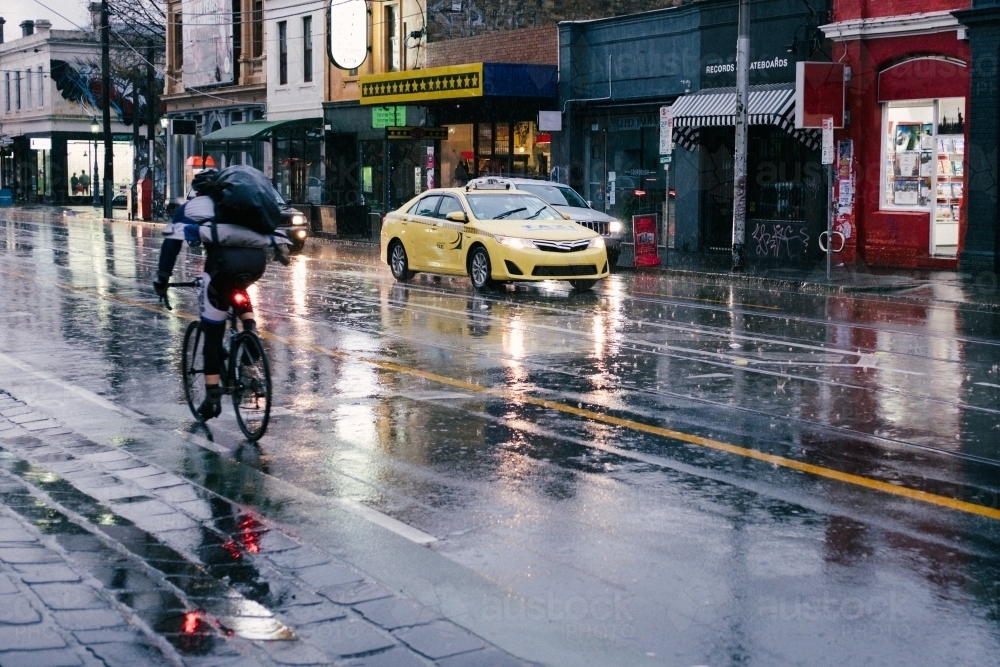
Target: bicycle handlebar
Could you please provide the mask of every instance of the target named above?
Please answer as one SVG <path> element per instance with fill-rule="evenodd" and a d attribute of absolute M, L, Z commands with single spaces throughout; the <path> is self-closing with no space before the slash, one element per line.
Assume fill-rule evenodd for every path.
<path fill-rule="evenodd" d="M 202 287 L 203 283 L 202 278 L 198 278 L 193 281 L 181 282 L 171 282 L 167 283 L 167 287 L 194 287 L 198 288 Z M 167 294 L 162 294 L 159 301 L 168 311 L 172 311 L 172 307 Z"/>

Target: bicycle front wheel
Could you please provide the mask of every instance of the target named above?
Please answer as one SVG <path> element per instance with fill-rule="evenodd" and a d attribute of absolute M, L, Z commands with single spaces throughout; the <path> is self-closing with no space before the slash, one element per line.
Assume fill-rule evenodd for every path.
<path fill-rule="evenodd" d="M 232 397 L 238 423 L 245 436 L 251 441 L 255 441 L 263 436 L 268 424 L 272 400 L 271 391 L 272 387 L 269 363 L 261 341 L 256 335 L 244 332 L 236 335 L 232 344 Z"/>
<path fill-rule="evenodd" d="M 190 409 L 195 418 L 200 419 L 197 409 L 205 398 L 204 360 L 204 335 L 201 322 L 196 320 L 190 323 L 186 330 L 184 338 L 181 366 L 185 396 Z"/>

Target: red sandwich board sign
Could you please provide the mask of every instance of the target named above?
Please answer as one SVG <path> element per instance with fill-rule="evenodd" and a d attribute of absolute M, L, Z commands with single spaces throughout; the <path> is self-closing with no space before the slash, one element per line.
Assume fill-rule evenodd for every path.
<path fill-rule="evenodd" d="M 796 129 L 815 128 L 822 128 L 824 119 L 833 119 L 833 128 L 844 128 L 845 113 L 845 86 L 847 78 L 846 64 L 841 63 L 799 62 L 796 66 L 796 120 L 795 125 Z"/>
<path fill-rule="evenodd" d="M 656 214 L 633 215 L 633 235 L 635 254 L 634 267 L 652 267 L 661 265 L 657 250 L 657 236 L 658 220 Z"/>

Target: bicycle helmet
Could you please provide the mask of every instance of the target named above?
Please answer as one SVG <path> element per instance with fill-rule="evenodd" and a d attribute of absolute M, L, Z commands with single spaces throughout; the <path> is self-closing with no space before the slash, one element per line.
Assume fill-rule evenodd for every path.
<path fill-rule="evenodd" d="M 192 182 L 192 187 L 197 196 L 204 195 L 218 177 L 219 172 L 214 169 L 205 169 L 194 175 Z"/>

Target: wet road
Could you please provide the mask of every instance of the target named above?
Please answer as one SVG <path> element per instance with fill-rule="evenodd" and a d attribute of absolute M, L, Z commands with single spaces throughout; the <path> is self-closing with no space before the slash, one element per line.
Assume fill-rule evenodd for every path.
<path fill-rule="evenodd" d="M 888 665 L 991 664 L 1000 653 L 1000 310 L 960 302 L 963 295 L 935 285 L 896 294 L 823 295 L 639 275 L 615 275 L 590 294 L 572 296 L 560 285 L 476 296 L 467 281 L 419 279 L 410 285 L 395 284 L 371 247 L 313 244 L 286 269 L 274 264 L 253 292 L 275 377 L 276 414 L 260 447 L 243 445 L 229 413 L 204 432 L 191 424 L 177 369 L 183 329 L 197 308 L 195 294 L 174 294 L 175 313 L 160 311 L 150 289 L 160 243 L 151 227 L 77 219 L 20 219 L 3 212 L 0 216 L 0 387 L 20 375 L 45 376 L 54 388 L 78 392 L 64 407 L 65 418 L 93 436 L 152 453 L 184 475 L 221 453 L 223 477 L 205 474 L 203 483 L 341 552 L 353 564 L 522 657 L 548 664 L 751 665 Z M 184 254 L 174 279 L 190 279 L 200 272 L 200 256 Z M 96 394 L 121 409 L 109 417 Z"/>

